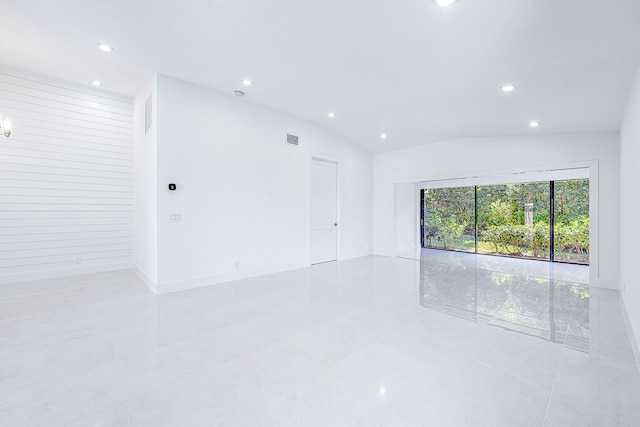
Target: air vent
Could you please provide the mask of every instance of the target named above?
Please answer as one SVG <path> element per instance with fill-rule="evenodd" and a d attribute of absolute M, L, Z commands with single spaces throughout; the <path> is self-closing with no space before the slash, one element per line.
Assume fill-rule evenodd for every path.
<path fill-rule="evenodd" d="M 146 101 L 145 104 L 145 134 L 147 134 L 150 130 L 152 126 L 152 96 L 150 95 Z"/>
<path fill-rule="evenodd" d="M 287 132 L 286 143 L 288 145 L 299 147 L 299 137 L 295 135 L 289 134 Z"/>

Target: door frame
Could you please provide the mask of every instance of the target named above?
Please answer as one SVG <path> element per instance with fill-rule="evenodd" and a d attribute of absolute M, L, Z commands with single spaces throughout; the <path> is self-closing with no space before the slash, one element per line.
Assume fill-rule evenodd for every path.
<path fill-rule="evenodd" d="M 340 163 L 339 159 L 330 156 L 310 153 L 308 162 L 307 185 L 307 248 L 306 261 L 307 265 L 311 266 L 311 209 L 312 171 L 313 163 L 322 163 L 335 165 L 336 169 L 336 220 L 337 224 L 336 231 L 336 262 L 341 259 L 341 217 L 341 186 L 340 182 L 341 172 Z"/>
<path fill-rule="evenodd" d="M 598 160 L 583 161 L 534 166 L 492 170 L 479 170 L 463 173 L 454 173 L 446 175 L 426 175 L 410 180 L 416 184 L 416 205 L 420 199 L 420 190 L 432 184 L 446 186 L 453 181 L 461 185 L 487 185 L 480 180 L 508 175 L 517 175 L 533 173 L 539 173 L 549 177 L 548 179 L 562 180 L 552 174 L 574 169 L 587 169 L 590 183 L 589 190 L 590 236 L 589 278 L 591 286 L 613 289 L 618 289 L 615 280 L 601 278 L 600 269 L 600 236 L 599 199 L 600 177 Z M 416 221 L 416 237 L 420 232 L 420 224 Z M 418 216 L 420 207 L 415 206 Z"/>

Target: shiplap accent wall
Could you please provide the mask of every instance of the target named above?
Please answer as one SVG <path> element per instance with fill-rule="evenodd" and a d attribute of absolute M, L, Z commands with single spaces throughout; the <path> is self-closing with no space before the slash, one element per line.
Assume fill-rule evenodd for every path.
<path fill-rule="evenodd" d="M 0 69 L 0 114 L 11 118 L 14 132 L 10 138 L 0 137 L 0 283 L 127 268 L 131 266 L 132 249 L 133 103 L 131 99 L 11 70 Z"/>

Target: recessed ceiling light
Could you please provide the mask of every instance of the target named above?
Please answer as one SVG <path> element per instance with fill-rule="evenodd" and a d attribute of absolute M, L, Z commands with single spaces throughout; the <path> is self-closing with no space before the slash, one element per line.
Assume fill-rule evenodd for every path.
<path fill-rule="evenodd" d="M 443 8 L 451 5 L 457 2 L 459 0 L 432 0 L 438 7 Z"/>
<path fill-rule="evenodd" d="M 327 116 L 330 118 L 335 118 L 336 114 L 334 112 L 330 112 L 326 114 L 328 115 Z"/>
<path fill-rule="evenodd" d="M 239 97 L 242 97 L 246 94 L 244 92 L 239 90 L 235 90 L 234 93 L 235 95 Z"/>
<path fill-rule="evenodd" d="M 95 86 L 101 86 L 101 82 L 96 80 L 95 80 L 91 82 L 93 83 L 92 84 Z"/>
<path fill-rule="evenodd" d="M 502 86 L 501 87 L 502 91 L 505 92 L 510 92 L 515 90 L 516 88 L 516 86 L 512 84 L 506 84 Z"/>
<path fill-rule="evenodd" d="M 380 136 L 381 139 L 385 139 L 387 138 L 387 134 L 385 133 L 381 133 Z"/>
<path fill-rule="evenodd" d="M 251 86 L 252 85 L 252 81 L 249 79 L 244 79 L 243 78 L 242 83 L 247 86 Z"/>
<path fill-rule="evenodd" d="M 111 52 L 113 51 L 113 47 L 110 46 L 103 43 L 98 43 L 98 45 L 99 49 L 105 52 Z"/>
<path fill-rule="evenodd" d="M 531 121 L 529 124 L 530 127 L 536 127 L 540 126 L 540 122 L 538 121 Z"/>

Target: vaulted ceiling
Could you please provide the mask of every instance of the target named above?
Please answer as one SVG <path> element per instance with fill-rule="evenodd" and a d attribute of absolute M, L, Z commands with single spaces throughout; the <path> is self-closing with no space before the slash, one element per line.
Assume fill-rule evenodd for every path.
<path fill-rule="evenodd" d="M 87 85 L 94 80 L 102 81 L 102 90 L 133 95 L 153 71 L 229 94 L 238 89 L 246 91 L 245 101 L 258 103 L 318 124 L 374 152 L 384 151 L 458 137 L 520 135 L 535 133 L 601 132 L 618 131 L 632 79 L 640 61 L 640 0 L 462 0 L 444 9 L 427 0 L 181 0 L 120 0 L 98 1 L 76 0 L 22 0 L 2 5 L 0 63 Z M 108 54 L 96 49 L 99 42 L 111 44 L 115 50 Z M 505 94 L 499 86 L 513 83 L 517 89 Z M 250 87 L 240 83 L 245 77 L 254 81 Z M 530 128 L 530 121 L 540 121 L 538 128 Z M 336 118 L 327 117 L 328 112 L 335 112 Z"/>

